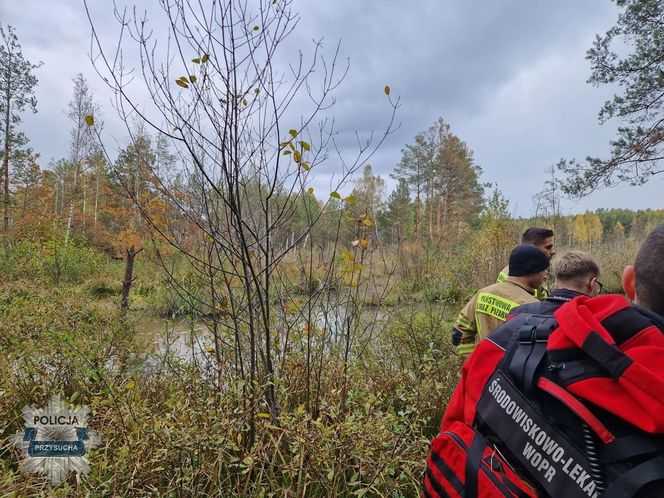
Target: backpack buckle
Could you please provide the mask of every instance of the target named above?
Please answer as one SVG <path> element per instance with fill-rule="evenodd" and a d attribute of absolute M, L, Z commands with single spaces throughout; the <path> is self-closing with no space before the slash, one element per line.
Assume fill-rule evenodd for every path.
<path fill-rule="evenodd" d="M 537 327 L 533 326 L 529 328 L 524 327 L 519 330 L 519 336 L 518 340 L 519 344 L 524 345 L 533 344 L 535 341 L 535 334 L 536 328 Z"/>

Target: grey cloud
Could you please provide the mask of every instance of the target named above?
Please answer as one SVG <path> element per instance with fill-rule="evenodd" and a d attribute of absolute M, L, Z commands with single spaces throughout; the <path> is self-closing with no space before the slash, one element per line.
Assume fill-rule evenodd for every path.
<path fill-rule="evenodd" d="M 335 139 L 344 152 L 352 157 L 355 146 L 355 129 L 365 138 L 372 129 L 379 133 L 390 114 L 382 86 L 390 84 L 393 97 L 402 96 L 397 119 L 402 125 L 370 162 L 385 178 L 399 160 L 401 148 L 440 116 L 450 122 L 453 130 L 474 150 L 477 162 L 484 168 L 483 180 L 497 182 L 519 215 L 531 214 L 530 194 L 542 188 L 545 167 L 563 157 L 583 158 L 588 154 L 605 154 L 616 124 L 598 127 L 595 114 L 612 89 L 590 87 L 585 81 L 590 71 L 584 55 L 595 34 L 603 32 L 614 23 L 618 12 L 610 0 L 542 2 L 505 0 L 499 2 L 422 0 L 413 3 L 396 0 L 339 0 L 332 2 L 305 0 L 293 2 L 301 14 L 301 22 L 284 47 L 279 63 L 294 59 L 299 48 L 310 54 L 312 39 L 324 38 L 328 55 L 335 47 L 338 39 L 342 39 L 341 58 L 351 58 L 349 76 L 336 93 L 337 105 L 327 114 L 334 116 L 339 132 Z M 60 1 L 32 0 L 27 16 L 24 5 L 10 0 L 0 0 L 3 21 L 16 26 L 27 56 L 35 60 L 44 60 L 45 66 L 39 72 L 39 115 L 25 117 L 25 129 L 35 147 L 46 158 L 66 154 L 68 127 L 64 110 L 71 96 L 71 79 L 78 70 L 85 74 L 104 108 L 107 133 L 121 141 L 126 132 L 109 105 L 110 95 L 88 63 L 89 29 L 81 0 Z M 638 189 L 622 188 L 592 196 L 579 203 L 566 203 L 568 209 L 580 210 L 601 205 L 631 207 L 664 207 L 662 196 L 649 196 L 653 186 Z M 92 2 L 103 37 L 112 43 L 116 29 L 109 2 Z M 331 174 L 339 169 L 335 156 L 319 168 L 319 178 L 313 179 L 314 188 L 325 190 Z"/>

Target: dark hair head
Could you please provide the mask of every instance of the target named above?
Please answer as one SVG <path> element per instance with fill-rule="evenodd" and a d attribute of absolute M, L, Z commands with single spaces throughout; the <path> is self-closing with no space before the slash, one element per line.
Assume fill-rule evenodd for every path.
<path fill-rule="evenodd" d="M 547 228 L 541 227 L 530 227 L 523 232 L 521 243 L 526 244 L 541 245 L 545 239 L 555 236 L 553 230 Z"/>
<path fill-rule="evenodd" d="M 639 250 L 634 264 L 636 275 L 636 293 L 640 304 L 649 309 L 661 315 L 664 315 L 664 224 L 661 224 L 649 234 Z"/>

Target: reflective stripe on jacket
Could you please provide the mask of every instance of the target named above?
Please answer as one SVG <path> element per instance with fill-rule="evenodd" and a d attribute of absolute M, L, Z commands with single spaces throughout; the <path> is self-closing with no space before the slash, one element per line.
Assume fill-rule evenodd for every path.
<path fill-rule="evenodd" d="M 488 335 L 495 329 L 504 322 L 511 309 L 523 304 L 538 302 L 530 289 L 511 277 L 507 277 L 505 281 L 491 285 L 479 290 L 464 307 L 459 314 L 454 327 L 463 333 L 457 351 L 460 355 L 466 356 L 472 352 L 477 338 L 480 340 Z"/>

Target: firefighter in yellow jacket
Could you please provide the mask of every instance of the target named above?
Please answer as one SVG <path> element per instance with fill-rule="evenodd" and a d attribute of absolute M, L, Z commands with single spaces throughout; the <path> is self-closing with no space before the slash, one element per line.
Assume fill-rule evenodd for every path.
<path fill-rule="evenodd" d="M 532 244 L 545 254 L 550 260 L 556 253 L 553 247 L 556 240 L 551 229 L 540 227 L 530 227 L 525 231 L 521 237 L 521 244 Z M 535 289 L 534 296 L 542 302 L 549 296 L 549 288 L 545 279 L 539 287 Z M 504 281 L 509 273 L 509 265 L 501 270 L 496 281 L 499 283 Z"/>
<path fill-rule="evenodd" d="M 553 230 L 542 227 L 530 227 L 523 232 L 521 242 L 523 244 L 531 244 L 539 248 L 551 260 L 556 253 L 554 249 L 555 239 Z M 534 296 L 540 300 L 545 300 L 549 294 L 549 289 L 545 278 L 541 286 L 534 291 Z M 504 281 L 507 277 L 509 273 L 509 266 L 505 266 L 499 274 L 497 279 L 497 283 Z"/>
<path fill-rule="evenodd" d="M 532 244 L 522 244 L 514 249 L 510 255 L 509 262 L 509 274 L 504 281 L 490 285 L 479 290 L 460 312 L 452 332 L 452 338 L 453 344 L 457 345 L 457 351 L 463 356 L 470 355 L 477 341 L 487 336 L 495 329 L 504 322 L 511 309 L 520 305 L 535 302 L 534 291 L 540 287 L 546 277 L 549 264 L 549 259 L 546 254 Z"/>

